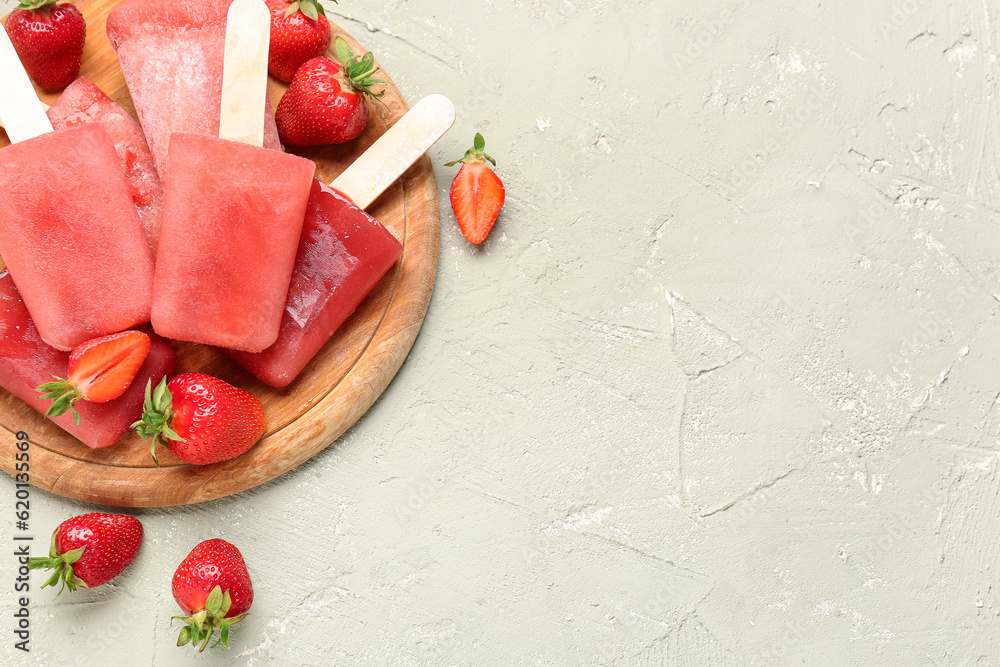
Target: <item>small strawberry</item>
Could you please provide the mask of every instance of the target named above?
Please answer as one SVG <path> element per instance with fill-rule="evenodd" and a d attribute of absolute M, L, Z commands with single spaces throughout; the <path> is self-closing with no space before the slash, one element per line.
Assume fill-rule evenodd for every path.
<path fill-rule="evenodd" d="M 213 646 L 220 644 L 228 647 L 229 628 L 245 618 L 253 602 L 253 586 L 241 553 L 235 546 L 221 539 L 211 539 L 197 544 L 174 572 L 172 583 L 172 593 L 178 604 L 187 616 L 174 616 L 186 623 L 178 638 L 177 645 L 182 646 L 190 642 L 195 648 L 200 644 L 199 652 L 204 650 L 216 629 L 220 630 L 220 637 Z"/>
<path fill-rule="evenodd" d="M 59 595 L 65 587 L 72 591 L 79 587 L 90 588 L 104 584 L 120 574 L 134 558 L 139 549 L 143 535 L 143 528 L 138 519 L 127 515 L 99 513 L 89 513 L 71 518 L 60 524 L 53 533 L 48 557 L 29 558 L 29 569 L 43 568 L 56 570 L 41 587 L 53 585 L 60 581 Z"/>
<path fill-rule="evenodd" d="M 75 6 L 68 4 L 56 4 L 56 0 L 20 0 L 20 5 L 6 17 L 5 25 L 11 41 L 28 74 L 44 90 L 54 90 L 64 88 L 79 76 L 86 33 L 86 26 L 83 16 Z"/>
<path fill-rule="evenodd" d="M 270 74 L 284 82 L 291 82 L 297 69 L 309 59 L 320 56 L 327 50 L 331 41 L 331 29 L 329 21 L 325 17 L 325 10 L 317 0 L 265 0 L 270 11 L 271 25 L 268 67 Z"/>
<path fill-rule="evenodd" d="M 495 160 L 485 152 L 485 141 L 481 134 L 477 133 L 474 139 L 474 147 L 468 150 L 462 159 L 446 163 L 447 166 L 463 163 L 450 188 L 450 201 L 458 223 L 463 234 L 470 243 L 479 244 L 484 240 L 493 226 L 505 201 L 505 189 L 500 179 L 490 167 L 485 164 L 487 160 L 495 166 Z"/>
<path fill-rule="evenodd" d="M 67 378 L 45 383 L 36 388 L 43 399 L 54 400 L 45 413 L 46 416 L 57 417 L 71 409 L 76 424 L 80 425 L 80 416 L 73 404 L 80 399 L 95 403 L 104 403 L 119 397 L 126 391 L 150 352 L 151 342 L 148 335 L 140 331 L 130 330 L 92 339 L 77 346 L 69 356 Z"/>
<path fill-rule="evenodd" d="M 275 118 L 281 141 L 290 146 L 315 146 L 348 142 L 358 136 L 365 127 L 369 110 L 365 97 L 376 99 L 383 93 L 374 93 L 370 87 L 387 82 L 372 76 L 379 70 L 374 64 L 374 56 L 369 52 L 359 59 L 344 39 L 338 35 L 333 42 L 339 62 L 323 57 L 312 58 L 299 67 L 287 91 L 281 99 L 275 112 Z"/>
<path fill-rule="evenodd" d="M 156 443 L 164 444 L 178 457 L 190 464 L 203 465 L 232 459 L 248 450 L 263 435 L 265 428 L 265 416 L 260 401 L 250 393 L 216 378 L 200 373 L 183 373 L 173 378 L 168 384 L 165 377 L 153 391 L 151 381 L 147 383 L 143 418 L 132 425 L 143 438 L 152 438 L 151 450 L 154 462 L 158 465 L 156 454 Z"/>

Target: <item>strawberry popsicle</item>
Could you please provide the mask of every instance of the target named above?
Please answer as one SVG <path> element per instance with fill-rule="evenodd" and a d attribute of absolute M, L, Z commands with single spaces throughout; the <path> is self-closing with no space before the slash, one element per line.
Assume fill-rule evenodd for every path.
<path fill-rule="evenodd" d="M 135 205 L 145 235 L 151 250 L 155 256 L 162 210 L 162 199 L 163 189 L 144 135 L 138 123 L 124 110 L 88 79 L 80 77 L 68 86 L 47 112 L 48 117 L 55 129 L 87 123 L 101 122 L 111 137 L 127 178 L 130 193 Z"/>
<path fill-rule="evenodd" d="M 310 160 L 237 142 L 201 135 L 178 133 L 171 138 L 163 217 L 153 291 L 152 324 L 158 333 L 169 338 L 259 352 L 276 341 L 315 166 Z"/>
<path fill-rule="evenodd" d="M 264 116 L 256 102 L 265 94 L 270 22 L 270 12 L 261 0 L 234 0 L 228 11 L 219 131 L 220 137 L 176 132 L 170 138 L 165 186 L 164 211 L 154 283 L 152 323 L 157 332 L 168 337 L 258 353 L 273 344 L 277 337 L 315 169 L 313 161 L 261 147 L 264 132 Z"/>
<path fill-rule="evenodd" d="M 319 181 L 314 181 L 277 341 L 265 350 L 257 354 L 230 350 L 224 352 L 265 383 L 277 387 L 287 386 L 298 375 L 401 255 L 403 247 L 377 220 Z"/>
<path fill-rule="evenodd" d="M 403 116 L 359 158 L 332 183 L 334 190 L 316 180 L 313 186 L 278 339 L 272 346 L 257 355 L 228 349 L 224 352 L 265 383 L 279 388 L 293 381 L 402 254 L 403 247 L 390 232 L 364 210 L 450 128 L 455 118 L 454 104 L 442 95 L 428 95 Z"/>
<path fill-rule="evenodd" d="M 116 51 L 138 116 L 161 177 L 165 179 L 169 140 L 173 132 L 182 132 L 218 136 L 219 132 L 227 10 L 232 0 L 128 0 L 113 8 L 107 18 L 107 34 L 111 45 Z M 261 110 L 265 115 L 264 147 L 281 150 L 273 115 L 266 93 L 262 93 Z"/>
<path fill-rule="evenodd" d="M 0 30 L 0 115 L 12 144 L 0 151 L 0 252 L 43 340 L 55 348 L 67 351 L 86 340 L 126 329 L 149 320 L 153 263 L 113 142 L 102 124 L 83 125 L 53 130 L 5 30 Z"/>
<path fill-rule="evenodd" d="M 40 399 L 35 387 L 52 380 L 54 376 L 65 377 L 70 353 L 52 348 L 43 342 L 8 272 L 4 270 L 0 274 L 0 385 L 43 415 L 52 401 Z M 90 447 L 99 448 L 110 446 L 120 440 L 132 423 L 141 417 L 146 382 L 152 380 L 154 387 L 163 376 L 173 374 L 177 364 L 176 354 L 163 340 L 150 332 L 151 350 L 131 385 L 122 396 L 106 403 L 77 402 L 75 406 L 81 417 L 79 427 L 69 412 L 50 420 Z"/>
<path fill-rule="evenodd" d="M 144 237 L 113 142 L 102 124 L 90 124 L 45 133 L 0 150 L 0 252 L 44 340 L 57 349 L 69 350 L 83 341 L 149 321 L 154 260 Z"/>

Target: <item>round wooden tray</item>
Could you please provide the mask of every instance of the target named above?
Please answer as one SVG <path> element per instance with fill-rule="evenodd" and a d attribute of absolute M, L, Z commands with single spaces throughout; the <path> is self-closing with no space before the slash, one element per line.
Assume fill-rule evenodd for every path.
<path fill-rule="evenodd" d="M 404 244 L 402 257 L 291 386 L 279 390 L 263 384 L 215 349 L 190 343 L 172 342 L 179 355 L 179 372 L 200 370 L 244 388 L 261 398 L 267 417 L 266 435 L 244 455 L 230 461 L 207 466 L 188 466 L 161 447 L 160 468 L 152 465 L 148 443 L 131 433 L 111 448 L 93 450 L 73 438 L 5 390 L 0 389 L 0 467 L 14 475 L 17 431 L 30 434 L 30 482 L 37 487 L 84 501 L 118 506 L 151 507 L 190 504 L 223 497 L 266 482 L 306 461 L 333 442 L 371 406 L 401 366 L 418 333 L 430 299 L 437 268 L 440 227 L 437 193 L 430 159 L 426 155 L 368 209 Z M 117 0 L 85 0 L 76 3 L 87 20 L 88 34 L 81 73 L 134 115 L 134 110 L 115 54 L 105 37 L 106 14 Z M 390 80 L 381 104 L 373 104 L 367 128 L 359 138 L 345 145 L 295 151 L 317 163 L 317 177 L 329 183 L 408 109 L 396 86 Z M 270 93 L 275 105 L 285 87 L 272 79 Z M 362 47 L 334 23 L 333 33 L 343 35 L 357 52 Z M 39 94 L 42 100 L 50 104 L 58 95 Z M 10 143 L 0 134 L 0 147 Z"/>

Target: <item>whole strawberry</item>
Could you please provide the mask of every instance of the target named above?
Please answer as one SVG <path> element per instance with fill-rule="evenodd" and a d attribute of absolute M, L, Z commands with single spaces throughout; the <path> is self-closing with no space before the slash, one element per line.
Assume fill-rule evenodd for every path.
<path fill-rule="evenodd" d="M 168 384 L 165 377 L 154 391 L 147 382 L 143 418 L 132 425 L 143 438 L 152 438 L 151 450 L 154 462 L 158 465 L 156 454 L 156 443 L 162 443 L 185 462 L 196 465 L 204 465 L 232 459 L 248 450 L 263 435 L 265 428 L 265 416 L 260 401 L 250 393 L 209 375 L 189 372 L 174 377 Z"/>
<path fill-rule="evenodd" d="M 206 648 L 215 630 L 220 630 L 220 637 L 213 646 L 220 644 L 228 647 L 229 628 L 243 619 L 253 603 L 253 587 L 241 553 L 235 546 L 221 539 L 211 539 L 197 544 L 174 572 L 172 583 L 172 593 L 178 604 L 187 616 L 174 616 L 186 623 L 178 638 L 177 645 L 182 646 L 190 642 L 201 652 Z"/>
<path fill-rule="evenodd" d="M 485 152 L 485 141 L 481 134 L 477 133 L 474 139 L 474 146 L 466 152 L 462 159 L 446 163 L 446 167 L 459 163 L 463 165 L 454 179 L 450 189 L 450 201 L 458 223 L 463 234 L 470 243 L 477 244 L 483 242 L 494 224 L 505 201 L 505 189 L 500 179 L 486 162 L 488 161 L 495 166 L 495 160 Z"/>
<path fill-rule="evenodd" d="M 305 61 L 324 54 L 331 42 L 331 29 L 329 21 L 325 17 L 325 10 L 317 0 L 265 0 L 270 11 L 271 25 L 268 67 L 270 74 L 284 82 L 291 82 L 296 71 Z"/>
<path fill-rule="evenodd" d="M 50 586 L 60 582 L 59 595 L 65 587 L 72 591 L 78 587 L 91 588 L 104 584 L 120 574 L 134 558 L 139 549 L 143 535 L 142 525 L 136 518 L 126 515 L 99 513 L 89 513 L 71 518 L 60 524 L 53 533 L 48 557 L 29 558 L 29 569 L 54 569 L 53 574 L 41 587 Z"/>
<path fill-rule="evenodd" d="M 43 90 L 54 90 L 64 88 L 79 76 L 86 33 L 86 25 L 82 15 L 75 6 L 67 4 L 56 4 L 56 0 L 20 0 L 20 6 L 7 16 L 5 23 L 10 39 L 28 74 Z"/>
<path fill-rule="evenodd" d="M 278 104 L 275 115 L 279 136 L 283 143 L 293 146 L 314 146 L 341 143 L 355 139 L 365 127 L 369 110 L 365 97 L 378 98 L 370 86 L 387 83 L 372 76 L 379 70 L 374 64 L 374 56 L 369 52 L 359 59 L 344 39 L 338 36 L 333 43 L 340 62 L 324 57 L 318 57 L 307 61 L 299 67 L 288 89 Z"/>

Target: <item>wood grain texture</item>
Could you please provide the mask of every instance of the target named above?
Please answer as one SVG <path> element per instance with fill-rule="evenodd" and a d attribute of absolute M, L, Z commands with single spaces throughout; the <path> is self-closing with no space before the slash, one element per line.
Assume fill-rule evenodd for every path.
<path fill-rule="evenodd" d="M 317 454 L 350 427 L 381 394 L 403 362 L 418 333 L 430 299 L 437 268 L 440 227 L 437 193 L 430 159 L 425 155 L 368 208 L 404 245 L 403 256 L 292 384 L 279 389 L 262 384 L 215 349 L 190 343 L 172 342 L 179 355 L 179 372 L 201 370 L 251 391 L 262 400 L 267 418 L 266 434 L 250 451 L 231 461 L 202 467 L 186 465 L 164 449 L 157 469 L 150 460 L 147 442 L 130 433 L 118 445 L 92 451 L 4 390 L 0 390 L 0 467 L 14 475 L 15 433 L 23 430 L 30 435 L 31 484 L 82 501 L 121 506 L 146 507 L 191 504 L 226 496 L 271 480 Z M 389 81 L 381 104 L 373 105 L 368 125 L 360 137 L 350 144 L 295 151 L 317 163 L 317 176 L 329 183 L 408 110 L 406 103 L 385 71 L 379 74 Z M 106 14 L 117 3 L 112 0 L 85 0 L 77 4 L 87 19 L 88 35 L 82 72 L 133 115 L 134 111 L 117 60 L 105 37 Z M 272 79 L 268 82 L 272 100 L 276 102 L 286 86 Z M 334 33 L 343 36 L 356 49 L 363 48 L 335 24 Z M 49 104 L 57 96 L 38 93 Z M 0 146 L 9 142 L 0 134 Z"/>

